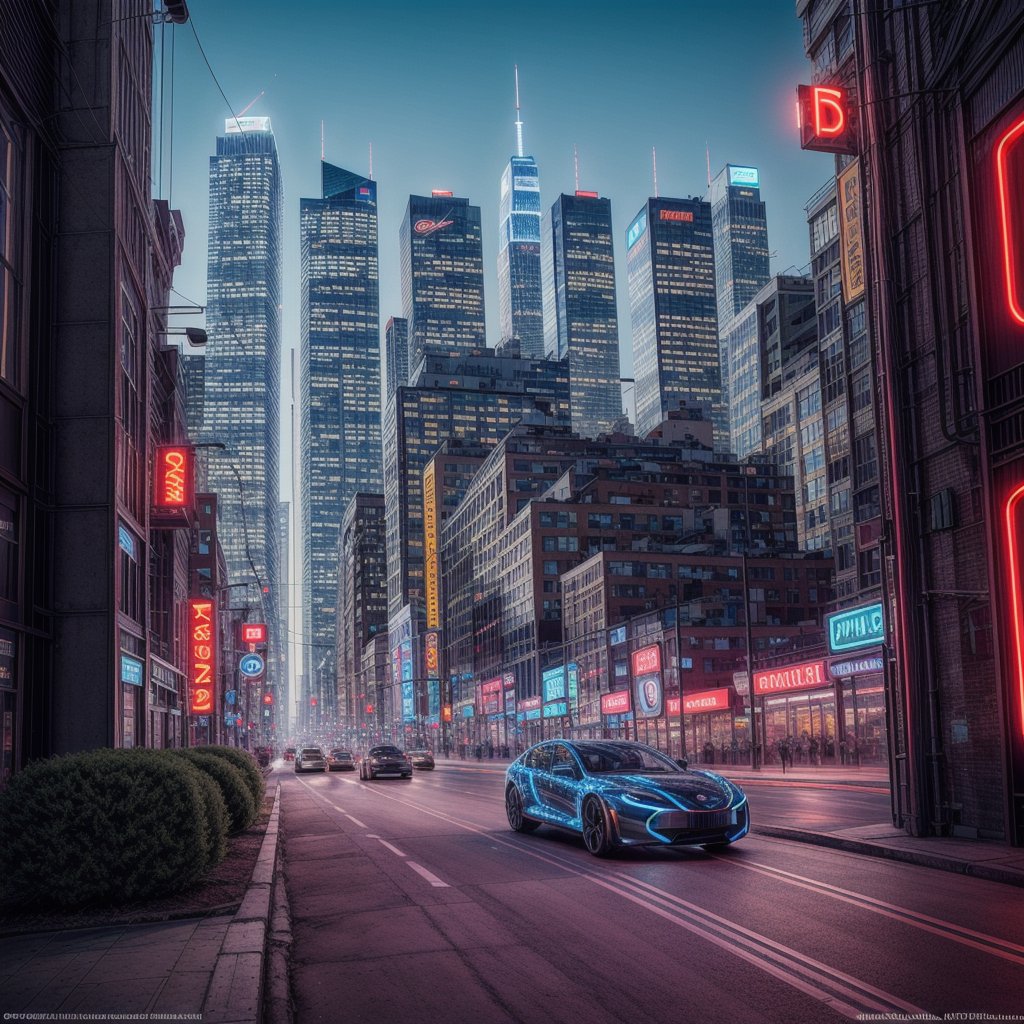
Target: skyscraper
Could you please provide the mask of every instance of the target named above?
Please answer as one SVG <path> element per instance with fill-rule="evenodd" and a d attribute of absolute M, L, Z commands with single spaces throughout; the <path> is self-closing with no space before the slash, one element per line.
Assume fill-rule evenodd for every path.
<path fill-rule="evenodd" d="M 430 197 L 410 196 L 400 231 L 401 278 L 403 316 L 408 322 L 409 354 L 409 381 L 414 382 L 426 346 L 438 346 L 449 352 L 463 352 L 483 347 L 485 343 L 484 290 L 480 208 L 469 205 L 468 199 L 454 197 L 450 191 L 435 190 Z"/>
<path fill-rule="evenodd" d="M 385 329 L 386 397 L 392 396 L 397 388 L 408 384 L 409 367 L 408 362 L 408 321 L 402 317 L 389 317 Z"/>
<path fill-rule="evenodd" d="M 501 180 L 498 270 L 498 280 L 501 336 L 503 341 L 514 337 L 519 339 L 521 352 L 524 357 L 542 358 L 544 354 L 544 338 L 541 275 L 541 206 L 538 167 L 533 157 L 523 155 L 522 122 L 519 116 L 518 72 L 516 70 L 516 155 L 510 158 Z"/>
<path fill-rule="evenodd" d="M 224 549 L 230 582 L 252 584 L 245 600 L 267 617 L 271 657 L 268 667 L 268 683 L 274 683 L 283 638 L 279 632 L 278 501 L 282 186 L 276 145 L 269 117 L 248 117 L 225 121 L 225 136 L 217 138 L 216 155 L 210 159 L 210 203 L 206 356 L 201 440 L 226 445 L 224 451 L 208 451 L 207 489 L 218 494 L 218 534 Z M 237 590 L 233 600 L 243 603 Z"/>
<path fill-rule="evenodd" d="M 322 198 L 300 201 L 301 289 L 301 455 L 304 624 L 308 689 L 302 696 L 304 706 L 317 697 L 315 720 L 329 719 L 336 709 L 335 650 L 338 584 L 339 533 L 344 509 L 358 491 L 381 491 L 380 408 L 380 364 L 376 184 L 367 178 L 324 162 L 322 166 Z"/>
<path fill-rule="evenodd" d="M 622 412 L 619 372 L 618 332 L 610 201 L 594 192 L 577 192 L 573 195 L 561 194 L 543 219 L 541 252 L 544 293 L 544 336 L 546 357 L 559 360 L 568 357 L 573 430 L 588 438 L 610 430 Z"/>
<path fill-rule="evenodd" d="M 679 403 L 701 408 L 714 425 L 714 448 L 719 452 L 730 451 L 728 417 L 722 403 L 722 386 L 719 359 L 711 205 L 700 199 L 650 198 L 627 230 L 627 260 L 634 359 L 637 434 L 642 437 L 658 426 Z"/>
<path fill-rule="evenodd" d="M 711 182 L 711 210 L 714 245 L 720 357 L 724 402 L 728 408 L 736 388 L 743 388 L 742 368 L 733 369 L 729 338 L 734 320 L 769 280 L 769 260 L 765 204 L 760 200 L 758 168 L 727 164 Z M 741 335 L 749 337 L 749 331 L 741 330 Z"/>

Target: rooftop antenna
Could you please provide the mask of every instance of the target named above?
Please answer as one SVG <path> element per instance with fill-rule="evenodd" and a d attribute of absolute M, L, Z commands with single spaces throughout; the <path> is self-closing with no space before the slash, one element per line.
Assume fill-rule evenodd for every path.
<path fill-rule="evenodd" d="M 707 184 L 710 190 L 712 182 L 710 166 L 710 157 L 709 144 L 706 139 L 706 154 L 707 176 Z"/>
<path fill-rule="evenodd" d="M 257 103 L 259 99 L 263 97 L 265 93 L 265 89 L 261 89 L 255 98 L 254 98 L 235 116 L 240 117 L 243 115 Z"/>
<path fill-rule="evenodd" d="M 515 76 L 515 95 L 516 117 L 515 125 L 516 127 L 516 136 L 517 156 L 521 157 L 524 155 L 523 150 L 523 123 L 520 117 L 520 105 L 518 75 L 518 66 L 514 64 Z"/>
<path fill-rule="evenodd" d="M 321 161 L 324 161 L 325 157 L 324 138 L 324 122 L 325 121 L 321 120 L 321 130 L 320 134 L 321 148 Z"/>
<path fill-rule="evenodd" d="M 370 141 L 369 146 L 369 174 L 368 176 L 370 180 L 373 180 L 373 150 L 372 141 Z"/>
<path fill-rule="evenodd" d="M 658 198 L 659 194 L 658 190 L 657 173 L 656 152 L 656 148 L 652 146 L 652 161 L 653 177 L 654 197 Z"/>
<path fill-rule="evenodd" d="M 576 144 L 574 144 L 574 159 L 575 181 L 575 191 L 579 192 L 579 171 L 578 150 Z"/>

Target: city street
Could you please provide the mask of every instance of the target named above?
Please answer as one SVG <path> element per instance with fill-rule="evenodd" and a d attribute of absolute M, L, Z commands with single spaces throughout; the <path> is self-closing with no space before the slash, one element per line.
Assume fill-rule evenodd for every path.
<path fill-rule="evenodd" d="M 414 1019 L 429 1021 L 676 1021 L 709 1015 L 717 1020 L 822 1021 L 873 1013 L 1017 1013 L 1024 979 L 1024 896 L 1013 887 L 751 834 L 726 854 L 711 855 L 698 848 L 630 850 L 604 862 L 591 858 L 579 841 L 544 828 L 529 837 L 511 833 L 504 818 L 502 766 L 445 765 L 407 781 L 361 782 L 352 775 L 294 775 L 289 769 L 273 775 L 282 782 L 283 865 L 292 918 L 291 983 L 298 1021 L 345 1020 Z M 754 783 L 749 789 L 753 820 L 813 825 L 822 806 L 837 804 L 830 820 L 877 821 L 889 813 L 885 794 L 818 788 L 788 790 Z"/>

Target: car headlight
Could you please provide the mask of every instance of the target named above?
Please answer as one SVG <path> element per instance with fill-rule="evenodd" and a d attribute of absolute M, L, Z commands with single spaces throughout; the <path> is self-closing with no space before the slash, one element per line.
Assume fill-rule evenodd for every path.
<path fill-rule="evenodd" d="M 662 807 L 675 806 L 668 798 L 657 792 L 639 792 L 631 791 L 620 794 L 625 802 L 636 806 L 647 807 Z"/>

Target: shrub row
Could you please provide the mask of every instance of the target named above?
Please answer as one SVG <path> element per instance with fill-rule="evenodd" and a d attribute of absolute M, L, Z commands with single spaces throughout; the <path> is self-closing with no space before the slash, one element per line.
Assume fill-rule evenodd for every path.
<path fill-rule="evenodd" d="M 245 829 L 257 818 L 265 790 L 263 776 L 251 755 L 232 747 L 206 747 L 183 750 L 98 750 L 33 762 L 0 793 L 0 901 L 10 905 L 30 903 L 69 907 L 117 903 L 160 896 L 184 890 L 225 857 L 227 834 Z"/>

